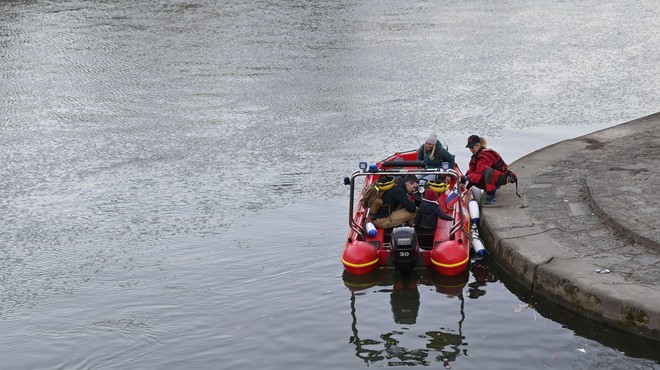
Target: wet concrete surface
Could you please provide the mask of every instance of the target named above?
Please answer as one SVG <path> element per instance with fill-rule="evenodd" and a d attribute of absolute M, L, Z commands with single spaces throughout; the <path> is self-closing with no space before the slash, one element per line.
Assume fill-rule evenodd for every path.
<path fill-rule="evenodd" d="M 660 113 L 543 148 L 512 163 L 511 168 L 519 177 L 518 189 L 523 199 L 516 197 L 512 184 L 498 191 L 497 200 L 493 205 L 482 207 L 481 233 L 493 258 L 530 290 L 580 314 L 626 331 L 660 341 L 660 202 L 655 194 L 660 180 Z"/>

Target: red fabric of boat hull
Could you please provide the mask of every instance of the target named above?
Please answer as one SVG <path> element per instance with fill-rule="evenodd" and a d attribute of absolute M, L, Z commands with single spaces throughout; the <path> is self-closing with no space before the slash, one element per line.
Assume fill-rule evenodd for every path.
<path fill-rule="evenodd" d="M 420 244 L 419 254 L 416 267 L 427 267 L 440 275 L 449 276 L 456 276 L 466 271 L 469 262 L 470 246 L 469 237 L 464 233 L 462 228 L 451 234 L 452 225 L 460 223 L 469 230 L 469 218 L 466 195 L 463 188 L 460 184 L 450 203 L 451 207 L 447 206 L 449 192 L 440 192 L 438 201 L 440 209 L 446 214 L 453 215 L 455 219 L 454 223 L 440 220 L 431 238 L 424 236 L 424 244 Z M 377 234 L 372 236 L 367 235 L 364 231 L 360 233 L 359 228 L 366 228 L 365 223 L 370 220 L 369 211 L 358 203 L 351 217 L 351 227 L 342 257 L 342 262 L 347 273 L 354 275 L 364 275 L 379 269 L 393 267 L 389 254 L 390 248 L 390 237 L 383 229 L 377 228 Z M 380 175 L 386 175 L 390 171 L 409 171 L 413 173 L 419 170 L 418 166 L 411 164 L 416 161 L 417 151 L 398 152 L 377 164 L 377 169 L 373 175 L 364 176 L 364 182 L 357 198 L 361 199 L 367 185 L 374 183 Z M 456 177 L 448 176 L 450 190 L 457 184 Z M 463 175 L 457 165 L 454 169 L 459 177 Z M 352 186 L 355 182 L 351 180 L 348 184 Z M 351 210 L 354 202 L 351 198 Z M 387 162 L 390 167 L 383 166 Z M 389 162 L 400 166 L 393 166 Z"/>
<path fill-rule="evenodd" d="M 370 243 L 362 241 L 355 241 L 349 244 L 348 244 L 344 251 L 342 258 L 342 262 L 346 270 L 351 273 L 357 275 L 362 275 L 373 271 L 379 264 L 379 253 L 375 246 Z"/>
<path fill-rule="evenodd" d="M 469 261 L 469 249 L 461 243 L 460 239 L 445 241 L 435 246 L 431 252 L 431 260 L 433 268 L 439 274 L 447 276 L 454 276 L 459 274 L 465 270 Z"/>

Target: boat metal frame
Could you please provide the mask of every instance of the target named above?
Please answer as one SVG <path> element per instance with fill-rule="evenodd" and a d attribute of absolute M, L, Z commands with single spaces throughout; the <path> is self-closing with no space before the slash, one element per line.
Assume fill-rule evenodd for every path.
<path fill-rule="evenodd" d="M 359 177 L 365 177 L 362 189 L 366 186 L 366 177 L 371 176 L 375 178 L 381 175 L 399 176 L 412 175 L 430 175 L 449 176 L 455 180 L 455 186 L 459 186 L 459 197 L 464 197 L 467 189 L 460 190 L 460 178 L 458 172 L 453 169 L 432 169 L 421 168 L 417 169 L 405 169 L 389 170 L 385 169 L 377 170 L 368 170 L 368 169 L 356 171 L 351 175 L 350 180 L 349 215 L 349 226 L 358 236 L 358 240 L 365 240 L 366 229 L 356 219 L 355 204 L 355 180 Z M 456 223 L 455 218 L 452 222 L 449 238 L 452 239 L 454 234 L 462 228 L 469 236 L 469 231 L 465 229 L 464 222 L 465 218 L 463 205 L 453 208 L 458 209 L 460 222 Z M 421 167 L 426 165 L 421 161 L 386 161 L 381 163 L 383 167 L 394 167 L 413 166 L 417 165 Z M 367 218 L 367 210 L 364 210 L 364 217 Z"/>

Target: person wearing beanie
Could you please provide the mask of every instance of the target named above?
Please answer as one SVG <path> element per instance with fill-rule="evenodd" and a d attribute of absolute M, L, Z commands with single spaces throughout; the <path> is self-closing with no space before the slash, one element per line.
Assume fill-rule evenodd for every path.
<path fill-rule="evenodd" d="M 435 133 L 433 132 L 428 135 L 425 141 L 418 150 L 417 160 L 422 161 L 426 164 L 427 168 L 436 169 L 442 168 L 441 167 L 442 162 L 448 162 L 449 169 L 454 169 L 455 161 L 455 156 L 442 146 Z M 435 180 L 435 175 L 429 175 L 425 176 L 420 176 L 420 178 L 426 181 Z"/>
<path fill-rule="evenodd" d="M 418 209 L 415 219 L 415 225 L 423 229 L 436 229 L 438 218 L 448 221 L 452 221 L 453 218 L 443 212 L 438 203 L 438 194 L 430 188 L 424 192 L 424 196 Z"/>
<path fill-rule="evenodd" d="M 486 199 L 482 202 L 487 205 L 494 203 L 496 191 L 500 186 L 506 184 L 511 173 L 508 169 L 508 166 L 497 152 L 487 147 L 487 140 L 483 137 L 476 135 L 470 135 L 468 139 L 466 147 L 471 151 L 472 155 L 470 160 L 468 169 L 463 180 L 468 188 L 475 186 L 486 191 Z"/>

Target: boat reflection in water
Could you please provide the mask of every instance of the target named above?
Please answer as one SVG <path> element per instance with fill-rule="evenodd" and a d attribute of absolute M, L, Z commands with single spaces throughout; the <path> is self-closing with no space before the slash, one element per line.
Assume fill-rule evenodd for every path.
<path fill-rule="evenodd" d="M 409 276 L 402 276 L 392 269 L 380 269 L 365 275 L 357 276 L 344 272 L 343 278 L 345 285 L 351 292 L 352 335 L 349 342 L 355 345 L 355 355 L 369 365 L 390 366 L 401 366 L 430 365 L 434 363 L 442 363 L 446 369 L 462 354 L 467 356 L 467 344 L 462 333 L 462 327 L 464 320 L 465 293 L 472 300 L 486 293 L 479 288 L 488 282 L 498 280 L 480 260 L 457 276 L 443 276 L 427 270 L 417 270 Z M 370 294 L 389 293 L 390 307 L 395 325 L 382 319 L 383 310 L 373 306 L 379 301 Z M 421 302 L 420 288 L 424 291 L 434 291 L 442 294 L 424 303 L 430 307 L 422 308 L 422 312 L 431 317 L 422 317 L 423 324 L 418 324 Z M 371 324 L 364 324 L 362 336 L 359 331 L 358 318 Z M 367 335 L 363 332 L 382 331 L 384 327 L 392 330 L 385 332 Z M 475 279 L 465 292 L 471 271 Z M 363 312 L 358 312 L 358 302 L 360 306 L 367 305 Z M 382 322 L 374 324 L 380 317 Z"/>

